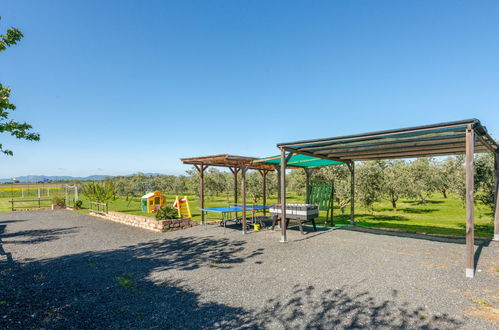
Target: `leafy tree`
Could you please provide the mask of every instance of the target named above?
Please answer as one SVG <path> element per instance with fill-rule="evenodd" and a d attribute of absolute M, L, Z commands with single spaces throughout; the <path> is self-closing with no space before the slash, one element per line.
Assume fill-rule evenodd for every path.
<path fill-rule="evenodd" d="M 229 182 L 228 178 L 229 174 L 220 170 L 216 168 L 212 167 L 207 169 L 204 174 L 205 184 L 206 193 L 210 196 L 219 196 L 227 192 L 229 187 Z"/>
<path fill-rule="evenodd" d="M 379 200 L 382 195 L 383 189 L 383 162 L 375 162 L 369 161 L 358 164 L 360 165 L 356 167 L 356 194 L 359 201 L 366 209 L 370 209 L 372 212 L 372 207 L 373 203 Z"/>
<path fill-rule="evenodd" d="M 305 196 L 306 194 L 306 175 L 304 170 L 302 169 L 293 169 L 287 176 L 287 186 L 289 190 L 295 193 L 300 196 Z"/>
<path fill-rule="evenodd" d="M 116 199 L 116 189 L 115 185 L 112 180 L 107 180 L 104 182 L 89 182 L 83 185 L 83 189 L 82 193 L 91 201 L 99 202 L 102 203 L 107 201 Z"/>
<path fill-rule="evenodd" d="M 390 201 L 392 205 L 393 211 L 397 211 L 397 201 L 402 197 L 408 196 L 409 182 L 409 172 L 407 162 L 402 160 L 397 160 L 393 161 L 388 161 L 380 163 L 383 169 L 383 191 Z"/>
<path fill-rule="evenodd" d="M 475 157 L 474 164 L 474 189 L 476 193 L 476 199 L 480 201 L 485 205 L 491 208 L 492 212 L 495 206 L 494 203 L 495 199 L 494 198 L 495 181 L 494 178 L 494 157 L 490 152 L 485 154 L 481 154 Z"/>
<path fill-rule="evenodd" d="M 26 123 L 22 123 L 9 119 L 10 113 L 16 109 L 15 105 L 10 102 L 11 88 L 4 86 L 0 83 L 0 133 L 8 133 L 18 139 L 22 139 L 30 141 L 38 141 L 40 138 L 39 134 L 31 132 L 32 126 Z M 9 47 L 17 44 L 23 37 L 22 32 L 16 28 L 9 28 L 6 33 L 0 35 L 0 52 L 5 51 Z M 13 151 L 4 148 L 2 144 L 0 144 L 0 153 L 3 153 L 7 155 L 13 155 Z"/>
<path fill-rule="evenodd" d="M 410 188 L 408 192 L 409 197 L 419 199 L 421 203 L 425 204 L 427 201 L 437 189 L 436 171 L 435 160 L 432 158 L 420 158 L 411 162 L 409 166 L 409 177 L 410 179 L 408 188 Z"/>
<path fill-rule="evenodd" d="M 261 173 L 254 171 L 250 171 L 252 172 L 247 172 L 246 177 L 246 186 L 247 198 L 247 202 L 252 201 L 252 203 L 257 204 L 263 199 L 263 179 Z"/>

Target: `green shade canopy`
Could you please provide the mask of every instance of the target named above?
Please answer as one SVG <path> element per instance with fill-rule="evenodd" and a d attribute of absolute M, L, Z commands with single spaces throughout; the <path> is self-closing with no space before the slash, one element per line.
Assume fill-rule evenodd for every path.
<path fill-rule="evenodd" d="M 313 168 L 332 165 L 336 165 L 345 164 L 342 162 L 329 160 L 316 157 L 309 156 L 301 154 L 296 154 L 291 156 L 286 166 L 290 168 L 296 167 L 305 168 Z M 254 163 L 259 163 L 272 164 L 280 167 L 281 161 L 281 155 L 276 156 L 268 157 L 259 159 L 254 161 Z"/>

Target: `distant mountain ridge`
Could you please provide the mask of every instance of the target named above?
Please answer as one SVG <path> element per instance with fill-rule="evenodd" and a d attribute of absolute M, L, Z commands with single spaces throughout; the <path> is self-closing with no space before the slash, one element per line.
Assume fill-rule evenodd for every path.
<path fill-rule="evenodd" d="M 88 181 L 99 181 L 103 180 L 108 177 L 117 177 L 110 175 L 93 175 L 84 177 L 62 176 L 56 176 L 34 175 L 25 175 L 27 176 L 22 176 L 14 177 L 21 183 L 31 183 L 42 182 L 46 179 L 53 181 L 67 181 L 71 180 Z M 0 178 L 0 183 L 8 183 L 12 182 L 12 178 Z M 156 173 L 142 173 L 146 176 L 164 176 L 164 174 Z M 126 176 L 132 176 L 137 174 L 123 175 Z"/>

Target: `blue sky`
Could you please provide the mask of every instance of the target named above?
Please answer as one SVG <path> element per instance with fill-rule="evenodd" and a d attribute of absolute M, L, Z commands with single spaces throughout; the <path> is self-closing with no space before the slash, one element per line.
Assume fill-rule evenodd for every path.
<path fill-rule="evenodd" d="M 3 145 L 14 150 L 14 157 L 0 156 L 0 177 L 34 174 L 56 175 L 125 174 L 137 172 L 183 173 L 187 167 L 180 163 L 179 158 L 223 153 L 262 156 L 277 154 L 276 143 L 304 139 L 325 137 L 478 117 L 495 138 L 499 138 L 499 1 L 144 1 L 110 1 L 0 0 L 0 32 L 13 25 L 26 34 L 21 43 L 0 54 L 0 82 L 12 88 L 12 101 L 18 106 L 12 118 L 30 122 L 41 135 L 40 143 L 17 141 L 5 135 L 0 136 Z"/>

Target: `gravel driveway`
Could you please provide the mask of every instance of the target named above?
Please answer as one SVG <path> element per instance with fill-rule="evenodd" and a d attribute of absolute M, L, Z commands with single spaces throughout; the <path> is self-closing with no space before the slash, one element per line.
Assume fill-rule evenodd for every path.
<path fill-rule="evenodd" d="M 458 328 L 493 329 L 498 327 L 499 267 L 499 246 L 497 242 L 477 241 L 479 260 L 475 279 L 465 279 L 464 274 L 465 247 L 463 241 L 350 227 L 301 235 L 295 229 L 289 232 L 289 244 L 279 243 L 279 232 L 263 231 L 243 235 L 237 230 L 212 226 L 198 227 L 171 233 L 155 233 L 68 211 L 34 211 L 28 212 L 0 213 L 0 328 L 273 328 L 280 329 L 339 328 L 402 328 L 453 329 Z"/>

